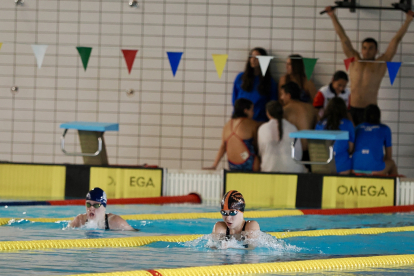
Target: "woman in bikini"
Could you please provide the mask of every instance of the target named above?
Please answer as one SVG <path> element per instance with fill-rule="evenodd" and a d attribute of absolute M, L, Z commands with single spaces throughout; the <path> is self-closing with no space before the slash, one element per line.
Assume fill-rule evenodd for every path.
<path fill-rule="evenodd" d="M 258 123 L 252 119 L 254 112 L 254 108 L 253 103 L 249 100 L 243 98 L 236 100 L 234 107 L 234 112 L 230 121 L 227 122 L 223 129 L 222 136 L 222 141 L 216 158 L 212 167 L 204 169 L 216 169 L 216 168 L 224 154 L 227 153 L 227 157 L 230 170 L 247 171 L 259 171 L 260 167 L 259 157 L 256 155 L 257 149 L 257 135 Z"/>
<path fill-rule="evenodd" d="M 256 237 L 260 230 L 259 224 L 255 221 L 245 220 L 244 215 L 245 201 L 242 194 L 235 190 L 231 190 L 224 195 L 222 199 L 221 206 L 221 211 L 223 221 L 217 222 L 214 227 L 212 233 L 214 236 L 213 238 L 226 241 L 234 237 L 236 240 L 240 240 L 251 239 Z"/>

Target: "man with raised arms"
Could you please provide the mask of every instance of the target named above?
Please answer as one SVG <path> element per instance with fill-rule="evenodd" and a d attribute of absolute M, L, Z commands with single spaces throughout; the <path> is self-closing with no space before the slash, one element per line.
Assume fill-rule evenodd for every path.
<path fill-rule="evenodd" d="M 377 99 L 381 81 L 387 70 L 386 61 L 391 61 L 397 50 L 398 45 L 407 31 L 410 24 L 413 19 L 414 14 L 411 10 L 407 12 L 405 21 L 391 41 L 383 54 L 376 58 L 378 52 L 377 43 L 373 38 L 366 38 L 362 43 L 361 56 L 353 47 L 351 42 L 340 23 L 331 6 L 324 9 L 331 18 L 336 32 L 341 40 L 343 50 L 348 59 L 354 57 L 354 62 L 350 63 L 349 71 L 351 91 L 350 104 L 350 112 L 355 125 L 362 123 L 363 121 L 364 108 L 371 104 L 377 104 Z M 368 62 L 370 61 L 377 61 L 375 62 Z"/>

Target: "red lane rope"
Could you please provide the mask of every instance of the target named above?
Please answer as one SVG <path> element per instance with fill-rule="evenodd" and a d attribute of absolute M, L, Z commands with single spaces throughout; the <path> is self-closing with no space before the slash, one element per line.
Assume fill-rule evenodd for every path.
<path fill-rule="evenodd" d="M 414 205 L 406 205 L 404 206 L 397 206 L 375 207 L 363 208 L 341 209 L 301 209 L 304 215 L 330 215 L 351 214 L 363 214 L 384 213 L 388 213 L 409 212 L 414 211 Z"/>
<path fill-rule="evenodd" d="M 184 203 L 201 203 L 201 198 L 199 194 L 192 193 L 184 196 L 166 196 L 146 198 L 135 198 L 113 199 L 108 199 L 107 204 L 161 204 Z M 47 201 L 52 205 L 85 205 L 85 199 L 78 199 L 76 200 L 63 200 Z"/>

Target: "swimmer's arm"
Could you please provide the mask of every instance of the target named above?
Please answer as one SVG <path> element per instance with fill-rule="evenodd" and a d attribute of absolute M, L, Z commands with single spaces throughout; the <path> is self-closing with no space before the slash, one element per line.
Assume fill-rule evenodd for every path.
<path fill-rule="evenodd" d="M 386 147 L 385 150 L 384 160 L 392 160 L 392 147 Z"/>
<path fill-rule="evenodd" d="M 381 56 L 377 60 L 391 61 L 394 56 L 396 53 L 398 46 L 408 29 L 410 24 L 413 19 L 413 13 L 414 12 L 410 11 L 406 13 L 406 19 L 405 21 L 396 34 L 390 42 L 385 53 Z"/>
<path fill-rule="evenodd" d="M 360 59 L 359 53 L 354 49 L 351 42 L 349 38 L 346 34 L 343 28 L 339 22 L 338 19 L 333 10 L 333 9 L 329 6 L 325 8 L 325 9 L 327 13 L 331 18 L 336 32 L 339 37 L 341 40 L 343 51 L 348 58 L 355 57 L 359 59 Z"/>
<path fill-rule="evenodd" d="M 215 170 L 217 167 L 220 161 L 224 155 L 226 151 L 226 147 L 224 135 L 224 129 L 223 127 L 222 138 L 222 139 L 220 147 L 215 159 L 215 160 L 212 167 L 202 168 L 204 169 L 208 169 Z"/>
<path fill-rule="evenodd" d="M 137 230 L 130 226 L 127 221 L 126 221 L 121 217 L 117 215 L 113 215 L 110 219 L 109 224 L 110 222 L 110 229 L 117 230 L 136 231 L 138 231 Z"/>

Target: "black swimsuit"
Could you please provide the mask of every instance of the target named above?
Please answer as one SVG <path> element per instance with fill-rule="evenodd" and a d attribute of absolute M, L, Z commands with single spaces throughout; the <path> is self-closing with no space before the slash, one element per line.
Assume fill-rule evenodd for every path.
<path fill-rule="evenodd" d="M 110 230 L 109 226 L 108 215 L 109 214 L 105 214 L 105 230 Z"/>
<path fill-rule="evenodd" d="M 226 239 L 230 239 L 230 230 L 227 226 L 226 233 Z M 243 226 L 242 231 L 245 231 L 245 229 L 247 221 L 246 220 Z M 244 238 L 243 239 L 244 241 Z"/>

